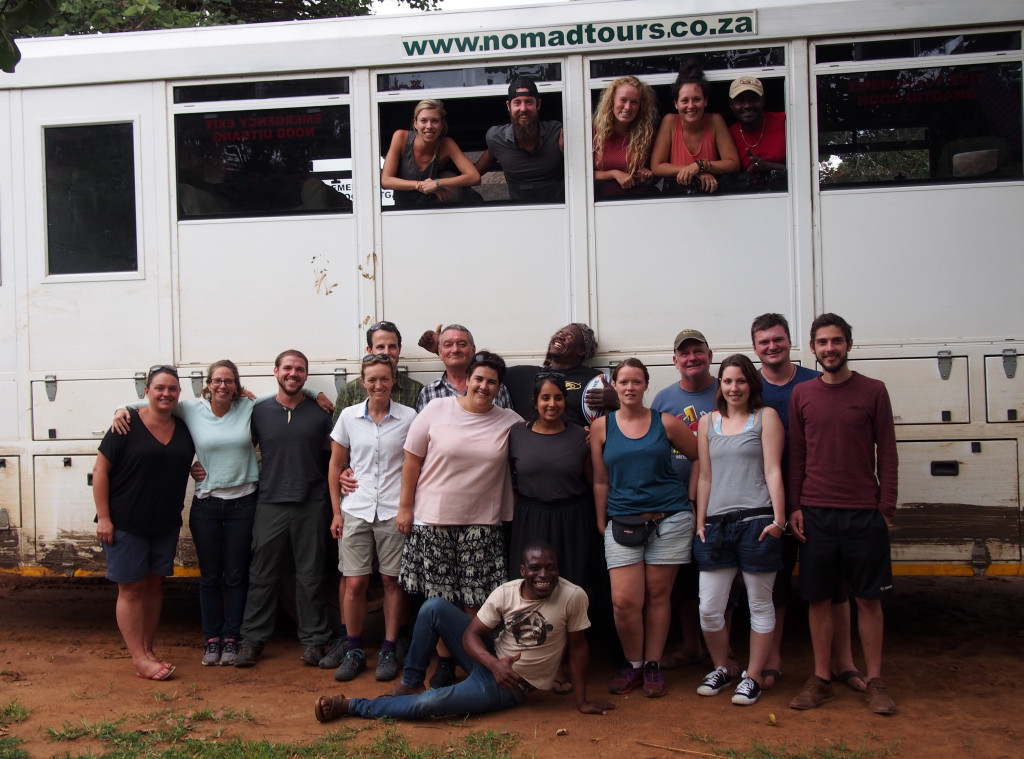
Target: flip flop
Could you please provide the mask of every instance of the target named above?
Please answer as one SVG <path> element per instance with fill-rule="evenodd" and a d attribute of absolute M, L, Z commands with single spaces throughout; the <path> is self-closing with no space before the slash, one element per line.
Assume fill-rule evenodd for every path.
<path fill-rule="evenodd" d="M 774 687 L 783 678 L 783 674 L 780 670 L 774 669 L 762 669 L 762 690 L 767 691 Z M 771 677 L 771 682 L 767 681 Z"/>
<path fill-rule="evenodd" d="M 857 686 L 854 682 L 855 679 L 859 679 L 866 684 L 867 680 L 865 675 L 855 670 L 847 670 L 840 673 L 832 672 L 830 677 L 834 680 L 838 680 L 844 683 L 852 690 L 863 694 L 866 690 L 866 686 Z"/>
<path fill-rule="evenodd" d="M 169 679 L 176 668 L 165 664 L 162 668 L 150 675 L 145 675 L 137 672 L 136 675 L 138 678 L 156 681 L 164 681 Z"/>
<path fill-rule="evenodd" d="M 552 690 L 555 694 L 564 695 L 572 694 L 574 690 L 573 683 L 569 680 L 555 678 Z"/>
<path fill-rule="evenodd" d="M 342 706 L 345 701 L 345 697 L 340 694 L 336 696 L 320 696 L 315 698 L 314 703 L 314 715 L 316 720 L 321 723 L 336 719 L 345 715 L 348 711 L 343 711 Z"/>

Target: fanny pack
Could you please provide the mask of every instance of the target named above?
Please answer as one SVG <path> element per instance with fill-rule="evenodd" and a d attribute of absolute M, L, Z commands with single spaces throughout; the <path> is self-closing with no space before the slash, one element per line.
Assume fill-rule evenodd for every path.
<path fill-rule="evenodd" d="M 617 544 L 627 547 L 639 547 L 647 544 L 653 535 L 660 535 L 659 528 L 659 522 L 669 514 L 662 512 L 649 512 L 640 514 L 615 516 L 611 517 L 612 536 Z"/>

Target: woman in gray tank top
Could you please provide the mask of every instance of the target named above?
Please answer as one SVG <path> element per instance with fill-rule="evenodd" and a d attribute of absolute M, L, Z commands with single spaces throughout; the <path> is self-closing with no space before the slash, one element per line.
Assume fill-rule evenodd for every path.
<path fill-rule="evenodd" d="M 428 99 L 420 102 L 415 106 L 411 130 L 395 130 L 386 156 L 381 178 L 382 187 L 393 191 L 396 208 L 426 206 L 452 200 L 452 189 L 469 187 L 480 184 L 479 172 L 452 139 L 446 136 L 447 130 L 446 112 L 443 101 Z M 451 163 L 460 174 L 456 176 L 440 176 Z"/>
<path fill-rule="evenodd" d="M 736 571 L 742 572 L 749 603 L 751 621 L 749 664 L 731 699 L 734 704 L 751 705 L 760 697 L 763 669 L 773 637 L 775 618 L 772 594 L 776 573 L 782 566 L 782 535 L 785 528 L 785 502 L 781 464 L 785 433 L 777 413 L 763 404 L 761 379 L 749 358 L 738 353 L 725 359 L 720 366 L 715 411 L 701 419 L 698 430 L 699 471 L 697 493 L 697 530 L 693 555 L 700 568 L 700 622 L 715 669 L 707 675 L 697 690 L 701 696 L 715 696 L 735 679 L 729 673 L 729 632 L 724 616 Z"/>

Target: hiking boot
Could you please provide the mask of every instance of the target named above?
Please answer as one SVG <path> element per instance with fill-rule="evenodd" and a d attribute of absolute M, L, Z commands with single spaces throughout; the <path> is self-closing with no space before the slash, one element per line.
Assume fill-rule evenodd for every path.
<path fill-rule="evenodd" d="M 762 690 L 759 684 L 750 677 L 744 676 L 735 690 L 731 700 L 733 704 L 742 705 L 751 705 L 757 702 Z"/>
<path fill-rule="evenodd" d="M 697 689 L 698 694 L 704 696 L 714 696 L 721 692 L 724 688 L 732 682 L 733 677 L 729 675 L 726 667 L 720 666 L 708 674 L 704 679 L 702 683 Z"/>
<path fill-rule="evenodd" d="M 429 681 L 429 686 L 432 690 L 449 686 L 455 684 L 455 663 L 454 659 L 446 657 L 439 657 L 435 670 Z"/>
<path fill-rule="evenodd" d="M 350 649 L 334 673 L 335 680 L 340 681 L 348 681 L 352 680 L 362 671 L 366 669 L 366 658 L 363 649 Z"/>
<path fill-rule="evenodd" d="M 201 661 L 202 666 L 210 666 L 217 665 L 220 660 L 222 650 L 220 640 L 216 638 L 209 638 L 206 643 L 204 655 Z"/>
<path fill-rule="evenodd" d="M 308 646 L 304 648 L 301 658 L 304 663 L 311 666 L 318 666 L 320 661 L 324 655 L 324 646 Z"/>
<path fill-rule="evenodd" d="M 834 688 L 831 682 L 826 682 L 813 674 L 805 683 L 802 690 L 790 703 L 790 708 L 801 710 L 813 709 L 834 698 Z"/>
<path fill-rule="evenodd" d="M 644 672 L 642 668 L 635 668 L 627 664 L 627 666 L 623 667 L 609 683 L 609 692 L 616 695 L 620 695 L 627 694 L 640 685 L 644 684 Z"/>
<path fill-rule="evenodd" d="M 340 665 L 348 650 L 347 641 L 346 637 L 342 636 L 334 639 L 329 642 L 323 657 L 318 661 L 318 666 L 323 669 L 335 669 Z"/>
<path fill-rule="evenodd" d="M 234 665 L 239 651 L 237 640 L 228 638 L 224 642 L 221 655 L 219 662 L 219 666 L 229 666 Z"/>
<path fill-rule="evenodd" d="M 235 659 L 234 666 L 238 668 L 253 667 L 260 656 L 260 651 L 254 646 L 243 644 L 239 649 Z"/>
<path fill-rule="evenodd" d="M 656 698 L 665 695 L 666 689 L 664 678 L 659 663 L 654 661 L 645 662 L 642 673 L 643 683 L 643 696 L 651 698 Z"/>
<path fill-rule="evenodd" d="M 866 693 L 866 699 L 872 712 L 884 715 L 890 715 L 896 712 L 896 706 L 893 700 L 889 695 L 887 689 L 887 685 L 882 678 L 877 677 L 867 682 Z"/>
<path fill-rule="evenodd" d="M 389 681 L 395 679 L 399 673 L 399 669 L 396 652 L 388 650 L 381 650 L 378 654 L 378 660 L 375 671 L 375 679 L 378 681 Z"/>

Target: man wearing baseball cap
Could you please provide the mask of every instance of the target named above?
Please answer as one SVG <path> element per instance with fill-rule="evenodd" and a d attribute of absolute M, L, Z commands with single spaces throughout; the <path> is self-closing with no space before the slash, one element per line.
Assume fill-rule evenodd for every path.
<path fill-rule="evenodd" d="M 539 121 L 541 101 L 535 80 L 527 78 L 517 78 L 509 85 L 507 101 L 510 123 L 491 127 L 486 134 L 487 148 L 474 165 L 481 175 L 493 169 L 503 169 L 511 200 L 541 203 L 564 203 L 564 173 L 562 124 L 557 121 Z"/>
<path fill-rule="evenodd" d="M 786 152 L 785 113 L 765 111 L 764 86 L 760 80 L 752 76 L 741 76 L 732 82 L 729 89 L 729 105 L 737 121 L 729 127 L 740 158 L 741 170 L 751 176 L 751 184 L 757 184 L 759 178 L 769 179 L 767 172 L 781 172 L 786 170 Z"/>

